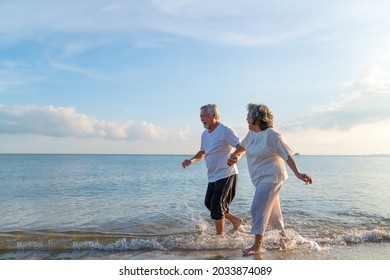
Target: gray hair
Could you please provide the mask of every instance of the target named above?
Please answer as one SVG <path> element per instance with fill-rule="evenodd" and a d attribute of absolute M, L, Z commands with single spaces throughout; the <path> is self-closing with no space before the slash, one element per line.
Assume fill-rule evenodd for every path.
<path fill-rule="evenodd" d="M 259 122 L 259 126 L 261 130 L 265 130 L 270 127 L 273 127 L 273 115 L 269 108 L 266 105 L 250 103 L 247 105 L 248 113 L 250 113 L 252 117 L 253 123 L 254 125 L 257 121 Z"/>
<path fill-rule="evenodd" d="M 218 119 L 219 121 L 219 114 L 217 105 L 213 104 L 209 104 L 202 106 L 200 109 L 200 110 L 207 109 L 207 111 L 210 116 L 214 115 L 217 121 Z"/>

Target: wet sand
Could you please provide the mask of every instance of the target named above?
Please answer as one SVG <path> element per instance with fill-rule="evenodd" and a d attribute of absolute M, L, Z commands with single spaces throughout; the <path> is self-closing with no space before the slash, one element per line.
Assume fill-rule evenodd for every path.
<path fill-rule="evenodd" d="M 307 250 L 299 248 L 288 250 L 269 250 L 255 255 L 247 256 L 243 256 L 241 250 L 212 250 L 190 251 L 185 250 L 179 251 L 146 251 L 124 252 L 118 252 L 107 255 L 107 253 L 101 256 L 98 252 L 93 256 L 89 255 L 87 259 L 133 260 L 247 260 L 306 260 L 390 260 L 390 243 L 364 243 L 351 245 L 337 246 L 326 248 L 322 248 L 319 250 Z"/>
<path fill-rule="evenodd" d="M 273 249 L 254 255 L 244 257 L 240 249 L 228 250 L 176 250 L 172 251 L 150 250 L 126 251 L 116 251 L 110 252 L 98 250 L 74 250 L 56 251 L 24 250 L 4 252 L 0 252 L 0 260 L 70 260 L 68 259 L 76 260 L 390 260 L 390 243 L 363 243 L 359 244 L 334 246 L 317 250 L 310 250 L 305 247 L 299 247 L 294 249 L 284 250 Z"/>

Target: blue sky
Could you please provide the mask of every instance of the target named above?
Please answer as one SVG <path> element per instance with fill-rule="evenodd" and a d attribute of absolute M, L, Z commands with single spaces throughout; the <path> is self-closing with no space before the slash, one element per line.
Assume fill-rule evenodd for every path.
<path fill-rule="evenodd" d="M 256 102 L 268 105 L 275 115 L 275 125 L 293 150 L 302 154 L 373 154 L 390 153 L 390 20 L 390 2 L 386 0 L 322 1 L 198 0 L 60 1 L 15 1 L 1 0 L 0 5 L 0 153 L 133 153 L 192 154 L 198 150 L 203 127 L 199 119 L 199 107 L 208 103 L 215 103 L 220 107 L 221 121 L 235 129 L 241 138 L 247 133 L 246 103 Z"/>

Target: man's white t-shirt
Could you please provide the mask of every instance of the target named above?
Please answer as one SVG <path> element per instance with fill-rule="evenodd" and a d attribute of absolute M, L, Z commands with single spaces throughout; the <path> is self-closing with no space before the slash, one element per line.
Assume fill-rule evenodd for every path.
<path fill-rule="evenodd" d="M 206 130 L 202 133 L 201 140 L 201 146 L 200 150 L 205 152 L 205 160 L 207 168 L 208 182 L 214 182 L 224 178 L 226 178 L 234 174 L 238 174 L 238 170 L 236 165 L 228 166 L 227 162 L 230 155 L 234 150 L 237 145 L 239 144 L 240 140 L 234 130 L 220 123 L 218 125 L 211 133 Z"/>
<path fill-rule="evenodd" d="M 241 141 L 240 145 L 246 149 L 246 155 L 248 168 L 252 182 L 256 186 L 260 183 L 279 183 L 287 179 L 288 176 L 284 162 L 287 160 L 292 151 L 283 140 L 279 132 L 272 128 L 269 128 L 260 132 L 249 131 L 245 138 Z"/>

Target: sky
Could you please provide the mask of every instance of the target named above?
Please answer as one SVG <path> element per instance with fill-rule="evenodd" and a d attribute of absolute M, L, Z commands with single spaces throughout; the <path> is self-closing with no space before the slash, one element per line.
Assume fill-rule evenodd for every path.
<path fill-rule="evenodd" d="M 390 0 L 298 0 L 294 1 L 232 0 L 109 0 L 35 0 L 0 0 L 0 153 L 193 154 L 199 150 L 200 136 L 204 129 L 199 117 L 201 106 L 210 103 L 218 104 L 222 123 L 234 128 L 241 139 L 247 134 L 246 107 L 248 103 L 266 104 L 273 111 L 275 128 L 280 131 L 285 141 L 294 151 L 304 155 L 347 155 L 390 154 L 390 6 Z"/>

